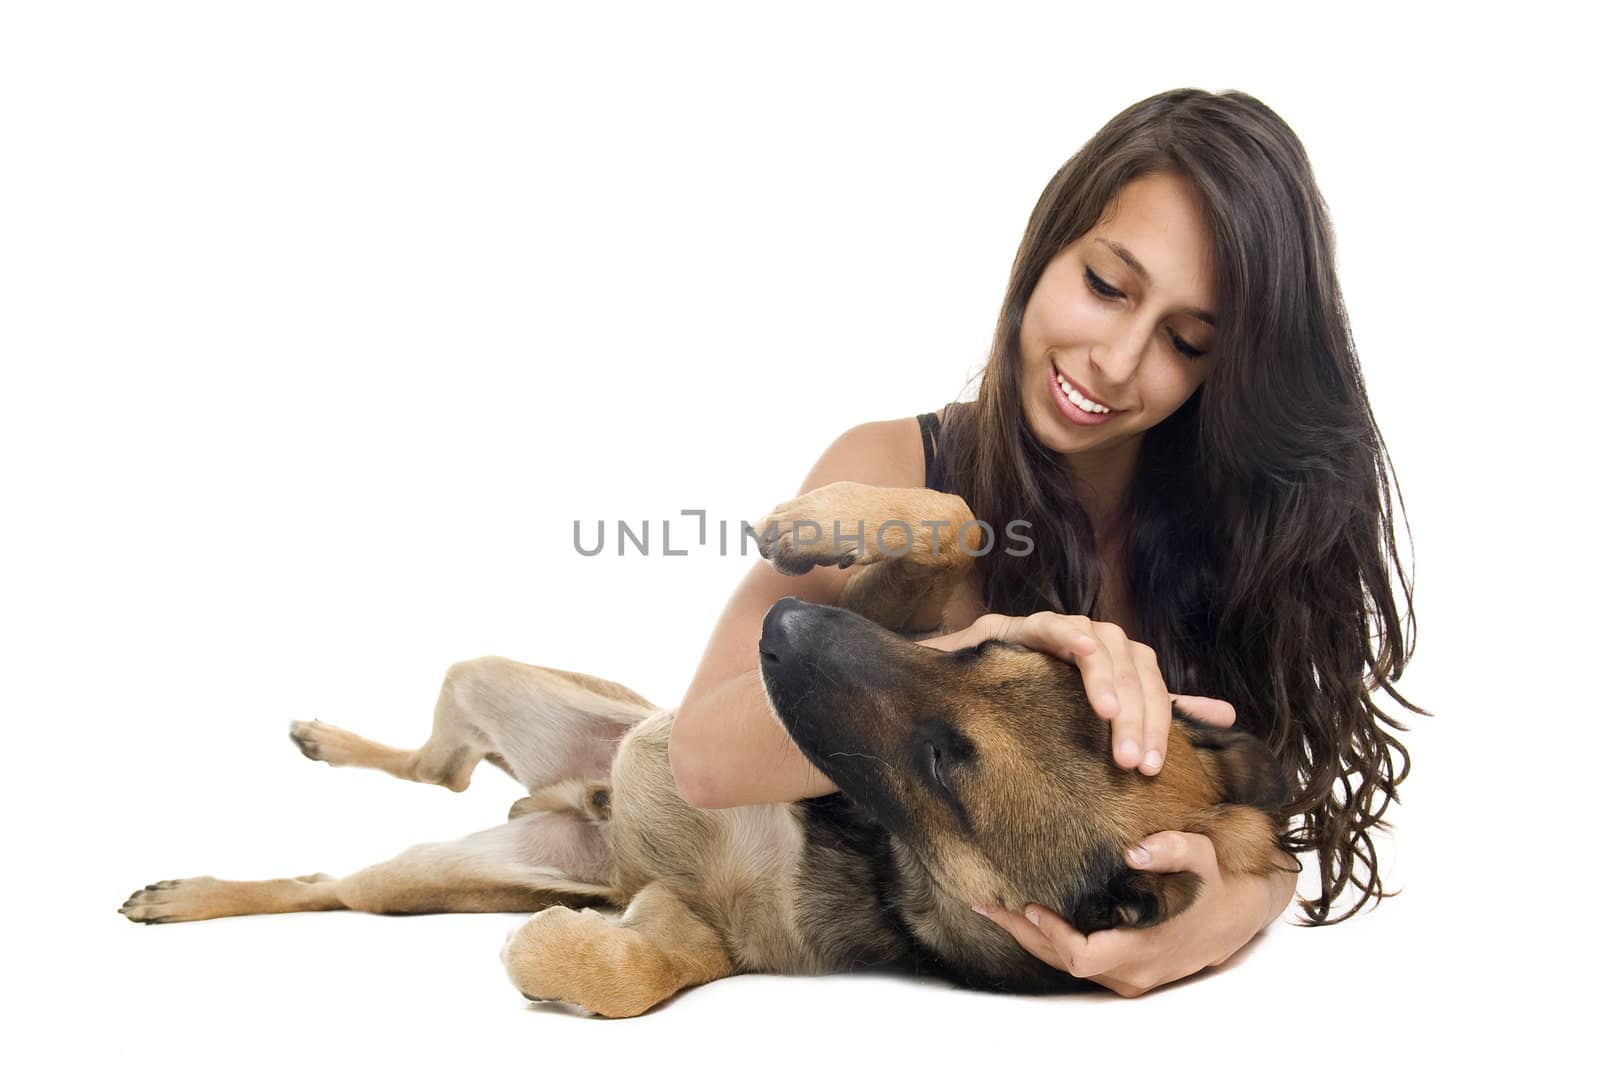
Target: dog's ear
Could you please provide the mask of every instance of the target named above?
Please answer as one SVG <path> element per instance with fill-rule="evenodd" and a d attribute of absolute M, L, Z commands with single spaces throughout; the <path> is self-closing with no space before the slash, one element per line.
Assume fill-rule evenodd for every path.
<path fill-rule="evenodd" d="M 1288 799 L 1288 780 L 1281 766 L 1264 743 L 1252 734 L 1240 729 L 1219 729 L 1182 717 L 1190 741 L 1210 770 L 1221 795 L 1221 802 L 1253 806 L 1271 812 L 1281 811 Z"/>
<path fill-rule="evenodd" d="M 1123 867 L 1110 881 L 1104 890 L 1091 893 L 1080 899 L 1066 917 L 1073 927 L 1084 934 L 1119 926 L 1147 928 L 1185 911 L 1196 899 L 1202 883 L 1200 876 L 1191 870 L 1167 874 L 1139 871 Z"/>

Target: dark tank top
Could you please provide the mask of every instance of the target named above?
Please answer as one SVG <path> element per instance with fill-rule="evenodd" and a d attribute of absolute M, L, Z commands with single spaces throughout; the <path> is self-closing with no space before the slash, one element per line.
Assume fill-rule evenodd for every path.
<path fill-rule="evenodd" d="M 944 492 L 944 476 L 938 450 L 940 423 L 939 415 L 935 413 L 927 413 L 917 416 L 921 431 L 925 463 L 925 487 L 931 489 Z"/>

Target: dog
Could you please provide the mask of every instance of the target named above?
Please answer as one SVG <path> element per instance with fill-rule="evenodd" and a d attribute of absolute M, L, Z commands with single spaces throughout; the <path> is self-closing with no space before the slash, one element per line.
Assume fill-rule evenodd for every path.
<path fill-rule="evenodd" d="M 132 921 L 155 924 L 246 914 L 345 909 L 394 914 L 479 911 L 536 912 L 507 939 L 501 955 L 513 985 L 529 999 L 564 1001 L 605 1017 L 635 1017 L 683 989 L 742 972 L 814 974 L 892 963 L 992 991 L 1047 992 L 1088 985 L 1040 961 L 969 905 L 1046 903 L 1085 933 L 1117 926 L 1147 927 L 1180 913 L 1196 898 L 1198 875 L 1133 871 L 1120 859 L 1126 848 L 1147 834 L 1173 828 L 1209 835 L 1223 872 L 1261 874 L 1273 869 L 1287 781 L 1263 743 L 1244 732 L 1211 728 L 1175 715 L 1165 768 L 1150 778 L 1109 761 L 1109 724 L 1090 709 L 1077 668 L 1066 661 L 998 640 L 943 653 L 913 639 L 938 632 L 943 605 L 973 564 L 981 533 L 961 497 L 929 490 L 886 489 L 844 482 L 783 503 L 758 524 L 760 554 L 785 574 L 827 565 L 851 568 L 837 607 L 782 598 L 764 616 L 758 666 L 773 712 L 808 759 L 839 786 L 839 793 L 799 802 L 701 811 L 677 793 L 667 751 L 675 715 L 613 681 L 491 657 L 454 665 L 444 677 L 428 742 L 414 751 L 392 748 L 318 721 L 292 723 L 290 736 L 308 758 L 463 790 L 482 759 L 501 767 L 529 790 L 502 825 L 451 843 L 421 845 L 342 879 L 323 874 L 248 883 L 199 878 L 157 882 L 133 894 L 119 910 Z M 833 527 L 878 532 L 847 543 L 804 538 L 802 529 Z"/>

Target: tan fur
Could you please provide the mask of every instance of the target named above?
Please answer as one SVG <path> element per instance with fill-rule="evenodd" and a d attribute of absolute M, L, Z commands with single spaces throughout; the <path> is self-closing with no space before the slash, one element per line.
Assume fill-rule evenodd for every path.
<path fill-rule="evenodd" d="M 592 910 L 576 911 L 563 907 L 552 907 L 536 915 L 510 937 L 501 955 L 518 989 L 530 999 L 568 1001 L 607 1017 L 634 1017 L 681 989 L 731 975 L 734 967 L 714 930 L 691 912 L 675 893 L 658 883 L 642 888 L 620 917 L 612 918 Z"/>
<path fill-rule="evenodd" d="M 509 939 L 502 955 L 514 985 L 530 998 L 567 1000 L 609 1017 L 637 1015 L 685 987 L 744 971 L 810 973 L 829 968 L 829 959 L 803 928 L 801 914 L 814 891 L 799 860 L 806 839 L 795 809 L 783 804 L 710 811 L 691 808 L 678 796 L 667 753 L 675 712 L 658 709 L 627 687 L 588 676 L 488 657 L 455 665 L 445 674 L 428 740 L 416 750 L 392 748 L 320 722 L 295 722 L 290 734 L 307 757 L 462 790 L 479 761 L 488 760 L 516 778 L 530 793 L 512 806 L 507 824 L 449 843 L 422 845 L 344 878 L 316 875 L 257 883 L 200 878 L 157 883 L 134 894 L 121 909 L 131 920 L 160 923 L 246 914 L 347 908 L 386 913 L 441 911 L 539 911 Z M 1079 825 L 1128 844 L 1154 830 L 1183 826 L 1211 835 L 1224 870 L 1260 872 L 1273 842 L 1271 822 L 1255 810 L 1220 804 L 1206 768 L 1178 728 L 1173 730 L 1167 765 L 1155 779 L 1107 767 L 1108 741 L 1084 746 L 1030 741 L 991 704 L 961 701 L 959 690 L 950 697 L 999 776 L 996 787 L 974 791 L 971 817 L 1000 825 L 1025 813 L 1064 775 L 1101 784 L 1073 800 Z M 837 483 L 780 506 L 763 523 L 763 552 L 783 570 L 847 562 L 853 569 L 842 603 L 869 619 L 901 632 L 937 629 L 944 603 L 972 569 L 972 557 L 957 550 L 954 531 L 973 517 L 959 496 Z M 907 920 L 935 947 L 953 937 L 986 940 L 991 953 L 1019 950 L 964 907 L 967 900 L 1027 904 L 1009 878 L 950 827 L 951 815 L 930 806 L 917 812 L 917 825 L 940 842 L 930 876 L 944 892 Z M 986 659 L 975 681 L 1001 692 L 1048 688 L 1037 658 L 1004 649 Z M 890 518 L 906 521 L 913 533 L 907 555 L 895 560 L 878 551 L 872 531 Z M 835 520 L 848 532 L 865 523 L 865 544 L 853 559 L 841 560 L 828 543 Z M 822 548 L 801 548 L 792 534 L 797 518 L 818 522 L 825 532 Z M 945 521 L 939 551 L 922 519 Z M 898 552 L 905 534 L 891 528 L 884 545 Z M 896 714 L 895 693 L 884 693 L 885 723 Z M 1064 819 L 1060 834 L 1081 832 Z M 591 909 L 626 906 L 620 915 Z M 899 862 L 921 863 L 902 849 Z"/>
<path fill-rule="evenodd" d="M 496 725 L 544 705 L 577 710 L 576 721 L 619 735 L 655 706 L 619 683 L 567 671 L 528 665 L 499 657 L 486 657 L 458 664 L 447 671 L 435 708 L 433 730 L 426 744 L 415 750 L 403 750 L 372 742 L 347 731 L 316 721 L 291 723 L 290 736 L 308 757 L 337 766 L 371 767 L 407 780 L 443 785 L 457 793 L 468 787 L 476 763 L 487 758 L 516 775 L 504 762 L 506 755 L 495 751 L 488 741 Z M 604 764 L 592 768 L 594 777 L 605 777 Z"/>
<path fill-rule="evenodd" d="M 1217 806 L 1199 820 L 1194 820 L 1183 828 L 1190 832 L 1206 834 L 1213 843 L 1219 868 L 1224 871 L 1264 876 L 1284 869 L 1278 866 L 1274 827 L 1266 814 L 1254 808 L 1231 804 Z"/>

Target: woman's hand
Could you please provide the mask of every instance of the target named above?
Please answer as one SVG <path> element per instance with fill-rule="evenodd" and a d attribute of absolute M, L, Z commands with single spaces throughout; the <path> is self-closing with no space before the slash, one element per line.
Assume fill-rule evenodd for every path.
<path fill-rule="evenodd" d="M 1052 612 L 1041 612 L 1025 617 L 990 614 L 980 617 L 968 629 L 922 641 L 924 645 L 949 651 L 998 638 L 1073 661 L 1080 669 L 1091 706 L 1101 717 L 1112 721 L 1113 760 L 1118 766 L 1154 776 L 1164 763 L 1174 699 L 1185 713 L 1213 726 L 1228 727 L 1235 721 L 1235 710 L 1227 701 L 1195 696 L 1174 696 L 1168 692 L 1151 647 L 1129 639 L 1118 625 Z"/>
<path fill-rule="evenodd" d="M 1147 929 L 1115 928 L 1084 936 L 1049 909 L 1030 903 L 1022 915 L 999 907 L 974 907 L 1011 933 L 1028 952 L 1055 968 L 1095 982 L 1124 997 L 1132 997 L 1225 961 L 1288 908 L 1296 883 L 1290 858 L 1278 853 L 1279 865 L 1285 872 L 1262 877 L 1224 874 L 1218 868 L 1211 840 L 1203 835 L 1169 831 L 1148 836 L 1125 857 L 1129 867 L 1158 872 L 1195 871 L 1203 881 L 1195 902 L 1180 915 Z"/>

